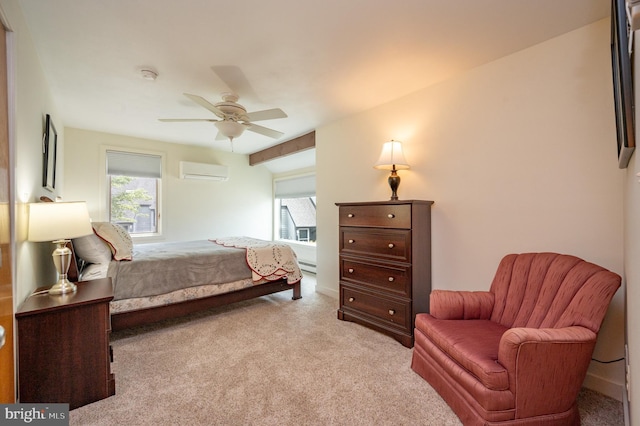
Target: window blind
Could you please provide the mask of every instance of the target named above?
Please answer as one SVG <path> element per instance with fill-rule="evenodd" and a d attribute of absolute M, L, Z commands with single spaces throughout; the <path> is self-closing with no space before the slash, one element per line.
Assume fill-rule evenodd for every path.
<path fill-rule="evenodd" d="M 315 175 L 309 175 L 279 180 L 275 181 L 275 198 L 281 199 L 285 198 L 289 198 L 312 197 L 316 195 L 316 176 Z"/>
<path fill-rule="evenodd" d="M 162 160 L 161 156 L 157 155 L 116 151 L 107 151 L 107 175 L 117 175 L 137 177 L 156 178 L 162 178 Z"/>

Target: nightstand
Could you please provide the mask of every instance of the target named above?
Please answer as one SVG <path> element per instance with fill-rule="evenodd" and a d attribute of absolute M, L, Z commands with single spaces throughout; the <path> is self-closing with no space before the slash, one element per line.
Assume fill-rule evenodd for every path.
<path fill-rule="evenodd" d="M 115 379 L 111 371 L 111 352 L 109 337 L 111 331 L 109 303 L 113 298 L 113 288 L 110 278 L 77 283 L 77 292 L 63 295 L 35 294 L 28 297 L 16 312 L 18 344 L 19 395 L 21 403 L 69 403 L 71 410 L 115 394 Z"/>

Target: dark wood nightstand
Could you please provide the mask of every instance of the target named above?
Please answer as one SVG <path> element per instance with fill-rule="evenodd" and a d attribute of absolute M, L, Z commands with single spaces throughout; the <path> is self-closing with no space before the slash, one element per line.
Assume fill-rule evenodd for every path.
<path fill-rule="evenodd" d="M 111 371 L 111 352 L 109 337 L 111 329 L 109 303 L 113 298 L 113 288 L 110 278 L 78 282 L 77 292 L 64 295 L 35 294 L 26 299 L 16 313 L 18 342 L 19 395 L 21 403 L 69 403 L 71 410 L 115 394 L 115 379 Z"/>

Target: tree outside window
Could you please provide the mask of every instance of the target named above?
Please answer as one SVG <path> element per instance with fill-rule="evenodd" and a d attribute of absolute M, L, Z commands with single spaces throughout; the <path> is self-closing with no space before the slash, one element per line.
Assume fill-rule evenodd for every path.
<path fill-rule="evenodd" d="M 118 224 L 122 226 L 131 234 L 148 233 L 157 233 L 157 222 L 156 218 L 157 208 L 157 179 L 117 175 L 113 176 L 109 176 L 110 186 L 110 222 Z"/>

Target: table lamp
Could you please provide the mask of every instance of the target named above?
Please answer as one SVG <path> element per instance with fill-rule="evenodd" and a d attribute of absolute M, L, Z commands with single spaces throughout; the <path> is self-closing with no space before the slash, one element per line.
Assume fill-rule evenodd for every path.
<path fill-rule="evenodd" d="M 70 239 L 92 234 L 93 232 L 90 216 L 85 202 L 43 202 L 41 203 L 30 203 L 29 210 L 28 241 L 36 242 L 51 241 L 58 246 L 51 255 L 58 274 L 58 282 L 51 287 L 48 294 L 65 294 L 77 291 L 76 285 L 67 280 L 67 274 L 71 261 L 72 251 L 66 246 Z"/>
<path fill-rule="evenodd" d="M 402 148 L 402 142 L 391 140 L 391 141 L 384 143 L 381 154 L 378 160 L 374 165 L 374 168 L 378 169 L 391 170 L 391 174 L 387 179 L 392 191 L 391 200 L 398 200 L 397 189 L 400 183 L 400 178 L 397 174 L 397 170 L 402 169 L 410 169 L 409 165 L 405 159 Z"/>

